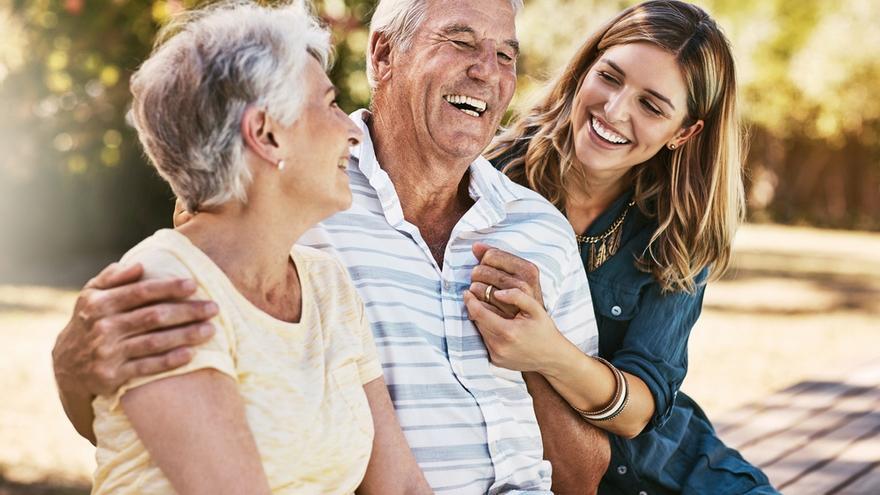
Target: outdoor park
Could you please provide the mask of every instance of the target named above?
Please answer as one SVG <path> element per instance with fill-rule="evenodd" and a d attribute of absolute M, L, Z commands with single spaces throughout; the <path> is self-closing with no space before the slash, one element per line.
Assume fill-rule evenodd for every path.
<path fill-rule="evenodd" d="M 873 0 L 846 0 L 834 3 L 817 0 L 698 0 L 724 27 L 737 57 L 744 120 L 751 137 L 746 176 L 750 222 L 737 235 L 731 272 L 707 288 L 703 313 L 689 342 L 689 375 L 682 388 L 702 405 L 726 441 L 762 467 L 782 493 L 880 493 L 880 214 L 880 101 L 874 95 L 880 83 L 880 3 Z M 7 116 L 0 123 L 0 305 L 0 389 L 7 393 L 0 408 L 0 494 L 88 494 L 95 449 L 68 424 L 56 395 L 50 354 L 54 339 L 69 317 L 78 289 L 95 272 L 154 230 L 170 225 L 173 195 L 148 165 L 125 116 L 129 99 L 127 78 L 149 52 L 154 33 L 170 15 L 192 2 L 168 1 L 0 0 L 0 104 Z M 526 106 L 535 89 L 565 61 L 584 36 L 630 2 L 605 0 L 528 0 L 517 24 L 523 50 L 518 64 L 519 84 L 512 110 Z M 337 54 L 331 77 L 341 91 L 340 104 L 347 112 L 369 104 L 369 91 L 362 68 L 367 24 L 373 1 L 316 1 L 317 10 L 333 29 Z"/>

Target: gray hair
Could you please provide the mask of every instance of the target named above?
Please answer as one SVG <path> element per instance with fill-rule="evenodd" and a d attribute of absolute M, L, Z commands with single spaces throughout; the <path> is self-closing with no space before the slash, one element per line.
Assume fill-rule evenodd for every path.
<path fill-rule="evenodd" d="M 290 125 L 299 117 L 304 101 L 304 69 L 310 56 L 318 60 L 326 69 L 330 62 L 330 37 L 300 0 L 273 8 L 263 7 L 246 0 L 231 0 L 178 15 L 160 31 L 152 54 L 132 77 L 130 86 L 133 96 L 130 117 L 148 157 L 189 211 L 222 204 L 234 199 L 243 202 L 247 200 L 246 189 L 253 177 L 244 159 L 244 143 L 239 129 L 247 106 L 259 108 L 284 125 Z"/>
<path fill-rule="evenodd" d="M 428 0 L 380 0 L 372 16 L 370 24 L 369 40 L 374 33 L 384 33 L 388 38 L 390 44 L 405 52 L 410 47 L 414 34 L 423 21 L 426 14 Z M 368 45 L 367 51 L 366 72 L 369 86 L 375 89 L 376 81 L 373 72 L 371 46 Z M 516 15 L 523 9 L 523 0 L 509 0 Z"/>

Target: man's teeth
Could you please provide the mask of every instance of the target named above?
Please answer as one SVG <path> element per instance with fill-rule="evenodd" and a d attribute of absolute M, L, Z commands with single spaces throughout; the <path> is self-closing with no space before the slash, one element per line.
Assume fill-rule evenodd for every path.
<path fill-rule="evenodd" d="M 478 117 L 487 109 L 487 104 L 485 101 L 463 95 L 446 95 L 444 99 L 466 114 L 474 117 Z"/>
<path fill-rule="evenodd" d="M 625 144 L 629 143 L 629 140 L 622 136 L 603 126 L 596 117 L 592 117 L 592 126 L 596 133 L 604 139 L 613 143 L 618 144 Z"/>

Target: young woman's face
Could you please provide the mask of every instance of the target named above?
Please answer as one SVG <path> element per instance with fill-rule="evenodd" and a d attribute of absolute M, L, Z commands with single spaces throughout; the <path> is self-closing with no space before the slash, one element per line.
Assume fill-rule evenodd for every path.
<path fill-rule="evenodd" d="M 612 176 L 621 175 L 634 166 L 648 160 L 668 144 L 684 145 L 685 141 L 701 129 L 702 122 L 684 128 L 687 118 L 687 88 L 679 65 L 672 54 L 651 43 L 634 43 L 614 46 L 606 50 L 589 69 L 575 98 L 572 113 L 572 129 L 576 159 L 589 175 Z"/>

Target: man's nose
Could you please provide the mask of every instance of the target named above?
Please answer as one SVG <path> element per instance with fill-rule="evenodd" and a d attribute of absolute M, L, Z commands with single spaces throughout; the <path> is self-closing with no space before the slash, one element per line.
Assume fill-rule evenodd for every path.
<path fill-rule="evenodd" d="M 497 82 L 500 76 L 500 69 L 496 47 L 494 42 L 486 40 L 478 44 L 474 53 L 474 58 L 468 69 L 468 77 L 486 82 L 491 84 Z"/>

